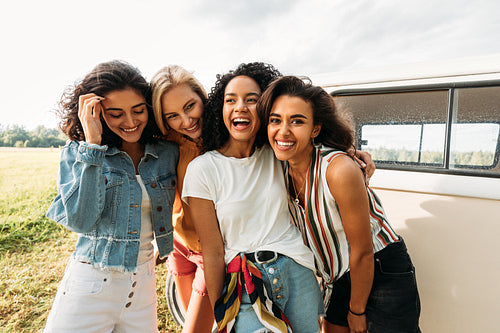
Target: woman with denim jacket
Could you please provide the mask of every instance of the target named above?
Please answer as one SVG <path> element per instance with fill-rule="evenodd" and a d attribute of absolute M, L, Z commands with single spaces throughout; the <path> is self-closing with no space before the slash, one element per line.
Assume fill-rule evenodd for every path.
<path fill-rule="evenodd" d="M 317 271 L 323 280 L 326 308 L 325 332 L 387 333 L 420 332 L 419 325 L 420 304 L 413 265 L 403 240 L 392 228 L 376 195 L 366 184 L 361 167 L 345 152 L 353 146 L 353 136 L 350 128 L 338 114 L 333 99 L 325 90 L 293 76 L 287 76 L 274 81 L 263 94 L 257 107 L 267 127 L 269 142 L 277 158 L 285 162 L 285 173 L 290 209 L 295 222 L 301 231 L 305 242 L 314 253 Z"/>
<path fill-rule="evenodd" d="M 70 140 L 62 150 L 58 180 L 58 194 L 49 208 L 47 216 L 78 234 L 77 244 L 60 285 L 44 332 L 157 332 L 157 313 L 153 239 L 157 244 L 160 257 L 166 257 L 172 250 L 172 236 L 171 215 L 176 185 L 176 167 L 178 159 L 178 147 L 172 142 L 158 142 L 160 132 L 155 123 L 150 102 L 150 86 L 137 69 L 122 61 L 110 61 L 98 65 L 70 91 L 66 92 L 61 101 L 61 128 Z"/>

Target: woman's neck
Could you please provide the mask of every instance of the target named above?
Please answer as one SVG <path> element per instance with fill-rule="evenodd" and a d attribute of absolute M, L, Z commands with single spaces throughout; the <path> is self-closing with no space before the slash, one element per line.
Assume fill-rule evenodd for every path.
<path fill-rule="evenodd" d="M 314 147 L 311 145 L 304 153 L 296 156 L 288 160 L 289 170 L 289 174 L 294 178 L 301 178 L 306 176 L 310 166 L 313 151 Z"/>
<path fill-rule="evenodd" d="M 231 139 L 225 143 L 221 148 L 216 151 L 227 157 L 244 158 L 250 157 L 255 151 L 254 140 L 251 142 L 244 141 L 246 142 L 233 141 Z"/>
<path fill-rule="evenodd" d="M 187 135 L 183 135 L 185 134 L 181 135 L 187 140 L 193 142 L 197 144 L 200 144 L 201 142 L 201 137 L 194 139 L 190 137 Z"/>
<path fill-rule="evenodd" d="M 141 160 L 141 159 L 144 155 L 145 148 L 144 145 L 143 145 L 138 142 L 131 143 L 123 141 L 122 144 L 121 150 L 125 152 L 129 155 L 133 162 L 136 174 L 138 174 L 138 166 Z"/>

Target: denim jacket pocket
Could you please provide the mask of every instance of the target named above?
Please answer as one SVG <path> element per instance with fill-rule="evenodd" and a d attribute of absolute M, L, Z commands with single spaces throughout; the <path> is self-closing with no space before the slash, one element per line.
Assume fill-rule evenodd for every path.
<path fill-rule="evenodd" d="M 105 201 L 104 210 L 112 206 L 119 206 L 121 202 L 122 198 L 122 191 L 120 191 L 120 186 L 124 184 L 123 175 L 113 172 L 104 172 L 103 174 L 105 186 Z"/>
<path fill-rule="evenodd" d="M 175 192 L 177 183 L 177 179 L 175 175 L 169 174 L 171 175 L 166 175 L 158 177 L 157 182 L 159 184 L 160 188 L 162 191 L 166 196 L 166 198 L 170 204 L 172 204 L 175 198 Z"/>

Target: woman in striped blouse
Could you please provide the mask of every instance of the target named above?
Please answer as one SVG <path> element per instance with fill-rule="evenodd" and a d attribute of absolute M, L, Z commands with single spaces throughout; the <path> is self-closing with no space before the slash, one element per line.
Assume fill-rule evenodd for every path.
<path fill-rule="evenodd" d="M 268 137 L 277 159 L 286 161 L 285 170 L 291 212 L 307 246 L 313 251 L 318 272 L 323 281 L 327 317 L 323 327 L 325 332 L 420 332 L 418 322 L 420 311 L 420 304 L 413 265 L 401 237 L 396 234 L 388 222 L 378 198 L 365 183 L 362 168 L 345 152 L 354 145 L 352 132 L 337 113 L 333 99 L 322 89 L 295 77 L 287 76 L 274 81 L 266 90 L 259 101 L 258 111 L 268 125 Z"/>

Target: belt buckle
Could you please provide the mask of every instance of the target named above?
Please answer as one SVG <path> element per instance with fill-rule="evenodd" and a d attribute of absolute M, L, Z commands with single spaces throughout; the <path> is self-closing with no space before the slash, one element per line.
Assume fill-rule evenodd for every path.
<path fill-rule="evenodd" d="M 273 252 L 273 257 L 270 259 L 262 261 L 259 258 L 259 253 L 262 252 L 272 252 L 270 251 L 256 251 L 255 254 L 255 261 L 259 264 L 264 264 L 269 263 L 274 261 L 278 258 L 278 254 L 277 252 Z"/>

